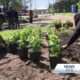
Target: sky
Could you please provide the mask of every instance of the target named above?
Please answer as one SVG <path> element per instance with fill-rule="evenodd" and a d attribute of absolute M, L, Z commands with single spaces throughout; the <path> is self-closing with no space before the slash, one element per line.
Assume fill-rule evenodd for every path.
<path fill-rule="evenodd" d="M 39 0 L 32 0 L 32 5 L 31 9 L 36 9 L 34 8 L 39 9 L 47 9 L 49 5 L 49 3 L 52 3 L 53 5 L 53 0 Z M 30 3 L 28 3 L 26 4 L 30 6 Z M 35 1 L 36 1 L 36 4 L 35 3 Z M 35 6 L 35 5 L 36 5 L 36 8 Z"/>

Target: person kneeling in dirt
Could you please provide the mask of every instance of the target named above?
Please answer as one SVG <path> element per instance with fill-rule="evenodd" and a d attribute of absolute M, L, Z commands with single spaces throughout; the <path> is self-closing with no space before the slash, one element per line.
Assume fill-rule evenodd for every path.
<path fill-rule="evenodd" d="M 65 49 L 75 42 L 79 37 L 80 35 L 80 13 L 76 13 L 74 17 L 75 26 L 77 27 L 75 31 L 70 39 L 67 44 L 66 44 L 62 46 L 62 50 Z"/>
<path fill-rule="evenodd" d="M 1 32 L 1 27 L 2 25 L 5 21 L 5 16 L 2 14 L 0 14 L 0 30 Z"/>

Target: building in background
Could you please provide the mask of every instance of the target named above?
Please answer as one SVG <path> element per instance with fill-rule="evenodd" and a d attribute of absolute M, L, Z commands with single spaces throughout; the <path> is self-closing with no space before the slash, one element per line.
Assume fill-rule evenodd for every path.
<path fill-rule="evenodd" d="M 36 14 L 47 14 L 48 13 L 48 9 L 36 9 Z M 35 10 L 34 11 L 35 13 Z"/>
<path fill-rule="evenodd" d="M 29 16 L 29 10 L 24 8 L 23 8 L 19 11 L 19 15 L 22 16 Z"/>

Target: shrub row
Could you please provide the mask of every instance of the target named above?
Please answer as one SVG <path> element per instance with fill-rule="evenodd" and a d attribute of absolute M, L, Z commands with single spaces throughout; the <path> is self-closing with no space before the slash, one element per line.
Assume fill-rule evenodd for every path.
<path fill-rule="evenodd" d="M 11 51 L 16 52 L 17 49 L 20 58 L 22 59 L 26 59 L 30 58 L 30 60 L 36 63 L 39 62 L 41 53 L 40 54 L 41 46 L 41 39 L 42 35 L 46 36 L 47 42 L 48 42 L 49 50 L 49 56 L 50 62 L 53 62 L 53 66 L 50 68 L 54 68 L 55 67 L 57 63 L 54 62 L 58 61 L 59 57 L 58 56 L 60 52 L 60 44 L 61 42 L 58 36 L 54 31 L 53 33 L 53 28 L 49 25 L 47 26 L 42 28 L 38 27 L 29 27 L 22 29 L 18 30 L 4 31 L 0 32 L 0 36 L 1 34 L 2 36 L 5 41 L 6 42 L 8 51 Z M 52 57 L 52 61 L 51 59 Z M 29 53 L 31 54 L 28 54 Z"/>
<path fill-rule="evenodd" d="M 51 23 L 53 23 L 55 28 L 58 29 L 62 27 L 62 26 L 66 28 L 72 27 L 73 25 L 73 23 L 69 20 L 68 20 L 64 23 L 60 22 L 62 21 L 58 19 L 59 20 L 55 20 Z"/>
<path fill-rule="evenodd" d="M 59 64 L 60 60 L 60 51 L 61 41 L 58 36 L 57 33 L 54 32 L 52 28 L 53 27 L 47 26 L 47 27 L 44 32 L 46 33 L 45 37 L 46 36 L 47 43 L 48 41 L 49 51 L 49 57 L 51 69 L 54 69 L 56 66 L 58 62 Z"/>
<path fill-rule="evenodd" d="M 28 58 L 28 51 L 31 46 L 31 50 L 32 49 L 30 53 L 32 54 L 33 53 L 39 52 L 40 51 L 41 43 L 41 38 L 40 34 L 41 36 L 40 29 L 41 28 L 36 29 L 29 27 L 19 30 L 15 30 L 5 31 L 0 32 L 1 37 L 2 36 L 6 43 L 7 47 L 7 51 L 12 53 L 16 53 L 18 51 L 19 56 L 21 59 Z"/>

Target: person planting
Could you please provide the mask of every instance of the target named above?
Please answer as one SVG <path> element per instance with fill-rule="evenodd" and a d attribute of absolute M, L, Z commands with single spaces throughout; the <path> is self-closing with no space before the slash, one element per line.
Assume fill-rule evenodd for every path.
<path fill-rule="evenodd" d="M 76 27 L 80 19 L 80 12 L 76 13 L 74 16 L 74 21 Z"/>
<path fill-rule="evenodd" d="M 70 39 L 67 44 L 63 45 L 62 48 L 63 49 L 65 49 L 75 42 L 79 37 L 80 35 L 80 13 L 76 13 L 74 17 L 75 26 L 77 27 L 75 31 Z"/>

